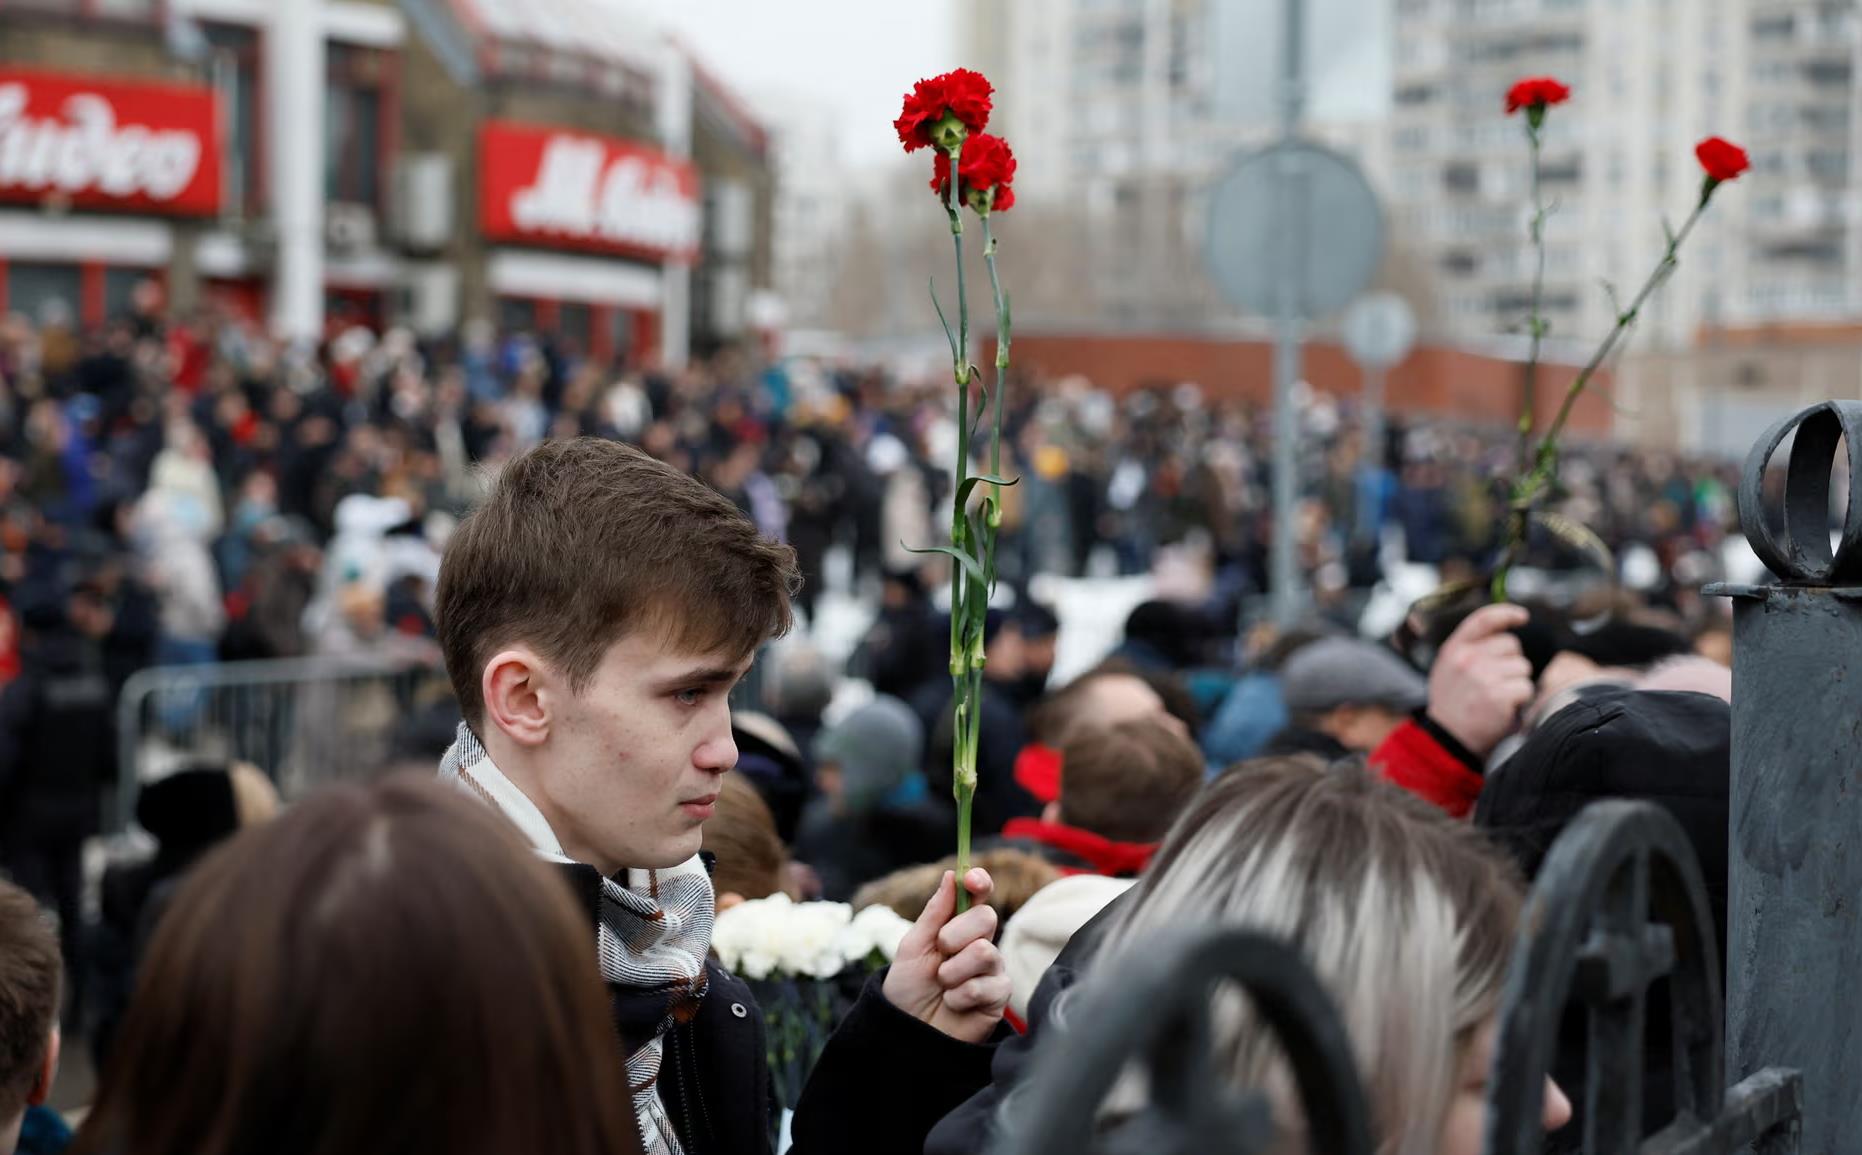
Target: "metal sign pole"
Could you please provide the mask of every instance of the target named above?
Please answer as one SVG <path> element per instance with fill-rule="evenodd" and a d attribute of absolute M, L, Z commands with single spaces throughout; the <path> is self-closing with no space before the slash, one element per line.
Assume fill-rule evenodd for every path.
<path fill-rule="evenodd" d="M 1416 334 L 1415 316 L 1403 298 L 1392 293 L 1375 293 L 1359 299 L 1346 314 L 1343 331 L 1347 349 L 1365 375 L 1362 396 L 1362 443 L 1358 461 L 1359 495 L 1363 504 L 1352 533 L 1360 546 L 1375 546 L 1381 526 L 1381 499 L 1387 488 L 1385 472 L 1386 400 L 1386 376 L 1389 369 L 1401 363 L 1412 349 Z"/>
<path fill-rule="evenodd" d="M 1304 605 L 1297 560 L 1296 512 L 1298 501 L 1298 428 L 1292 393 L 1300 372 L 1300 308 L 1305 260 L 1298 246 L 1306 231 L 1303 223 L 1295 225 L 1295 215 L 1304 209 L 1298 159 L 1290 149 L 1279 157 L 1278 188 L 1280 232 L 1276 249 L 1279 285 L 1274 360 L 1273 538 L 1271 560 L 1272 609 L 1275 621 L 1284 629 L 1296 623 Z M 1289 144 L 1297 134 L 1302 112 L 1303 90 L 1302 0 L 1283 0 L 1282 99 L 1281 138 Z"/>
<path fill-rule="evenodd" d="M 1375 481 L 1375 488 L 1364 496 L 1375 508 L 1371 510 L 1360 510 L 1355 530 L 1360 539 L 1374 546 L 1379 539 L 1382 520 L 1379 515 L 1382 507 L 1384 458 L 1386 370 L 1380 366 L 1366 369 L 1359 469 Z"/>

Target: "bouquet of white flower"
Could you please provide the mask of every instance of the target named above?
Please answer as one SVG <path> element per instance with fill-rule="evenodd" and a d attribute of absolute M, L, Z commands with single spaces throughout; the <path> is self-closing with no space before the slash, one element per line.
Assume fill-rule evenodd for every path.
<path fill-rule="evenodd" d="M 827 902 L 795 903 L 780 892 L 767 898 L 747 901 L 717 915 L 711 944 L 724 966 L 744 978 L 758 980 L 776 977 L 830 979 L 858 963 L 874 970 L 890 961 L 911 924 L 887 907 L 870 906 L 855 916 L 848 904 Z"/>
<path fill-rule="evenodd" d="M 762 1009 L 767 1030 L 766 1047 L 776 1092 L 785 1107 L 792 1109 L 811 1070 L 834 1027 L 851 1006 L 869 975 L 891 961 L 911 924 L 889 908 L 874 905 L 856 915 L 848 904 L 827 902 L 795 903 L 782 893 L 745 902 L 717 914 L 711 945 L 722 964 L 750 984 Z"/>

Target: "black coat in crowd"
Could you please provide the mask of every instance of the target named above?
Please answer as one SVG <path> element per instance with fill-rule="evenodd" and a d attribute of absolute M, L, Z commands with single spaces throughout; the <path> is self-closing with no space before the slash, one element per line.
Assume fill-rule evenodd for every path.
<path fill-rule="evenodd" d="M 22 654 L 22 672 L 0 692 L 0 859 L 15 882 L 58 912 L 62 950 L 73 995 L 68 1003 L 75 1018 L 85 994 L 82 895 L 82 852 L 84 841 L 99 829 L 103 792 L 115 773 L 114 697 L 98 644 L 63 622 L 36 627 Z"/>
<path fill-rule="evenodd" d="M 991 1149 L 1003 1099 L 1026 1080 L 1036 1050 L 1050 1030 L 1055 1002 L 1062 994 L 1085 979 L 1106 927 L 1131 899 L 1130 891 L 1114 900 L 1077 931 L 1041 979 L 1029 1003 L 1027 1031 L 996 1046 L 988 1082 L 933 1126 L 923 1145 L 924 1155 L 976 1155 Z"/>

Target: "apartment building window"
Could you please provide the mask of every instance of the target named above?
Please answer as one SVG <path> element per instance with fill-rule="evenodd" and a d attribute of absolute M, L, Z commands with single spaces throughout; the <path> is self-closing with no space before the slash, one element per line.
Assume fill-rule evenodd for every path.
<path fill-rule="evenodd" d="M 1470 162 L 1452 162 L 1443 168 L 1443 185 L 1450 192 L 1462 194 L 1470 194 L 1480 191 L 1480 170 L 1478 165 Z"/>
<path fill-rule="evenodd" d="M 1808 61 L 1802 67 L 1802 73 L 1806 81 L 1816 86 L 1847 86 L 1851 80 L 1853 71 L 1851 63 L 1848 59 L 1824 59 Z"/>
<path fill-rule="evenodd" d="M 1509 315 L 1528 313 L 1532 306 L 1532 294 L 1528 288 L 1495 292 L 1490 299 L 1492 311 Z M 1578 307 L 1578 298 L 1574 292 L 1546 293 L 1542 299 L 1543 308 L 1548 312 L 1573 311 Z"/>
<path fill-rule="evenodd" d="M 1810 264 L 1837 264 L 1843 260 L 1843 248 L 1840 241 L 1833 239 L 1817 239 L 1815 240 L 1786 242 L 1765 246 L 1760 253 L 1763 260 L 1782 262 L 1794 261 Z"/>
<path fill-rule="evenodd" d="M 1831 105 L 1817 106 L 1804 106 L 1800 113 L 1803 124 L 1814 130 L 1847 134 L 1850 122 L 1849 109 L 1844 105 Z"/>
<path fill-rule="evenodd" d="M 1810 149 L 1806 157 L 1807 168 L 1811 176 L 1825 181 L 1842 182 L 1847 181 L 1849 174 L 1849 155 L 1847 149 Z"/>
<path fill-rule="evenodd" d="M 1751 80 L 1757 84 L 1776 84 L 1788 80 L 1792 71 L 1792 66 L 1789 61 L 1776 59 L 1761 59 L 1753 62 L 1750 69 Z"/>
<path fill-rule="evenodd" d="M 1543 7 L 1547 12 L 1576 11 L 1581 10 L 1585 7 L 1587 0 L 1542 0 Z"/>
<path fill-rule="evenodd" d="M 1479 271 L 1481 262 L 1478 253 L 1465 250 L 1452 250 L 1443 254 L 1440 260 L 1440 266 L 1445 273 L 1460 277 L 1472 276 Z"/>
<path fill-rule="evenodd" d="M 1780 13 L 1755 16 L 1751 22 L 1750 28 L 1753 39 L 1760 42 L 1770 42 L 1787 41 L 1793 38 L 1795 28 L 1794 13 Z"/>
<path fill-rule="evenodd" d="M 1541 166 L 1540 177 L 1544 185 L 1563 185 L 1580 183 L 1582 176 L 1582 157 L 1574 156 L 1568 159 L 1544 162 Z"/>
<path fill-rule="evenodd" d="M 1759 252 L 1765 261 L 1801 261 L 1807 265 L 1835 265 L 1843 260 L 1843 248 L 1841 240 L 1789 240 L 1780 244 L 1770 244 Z"/>

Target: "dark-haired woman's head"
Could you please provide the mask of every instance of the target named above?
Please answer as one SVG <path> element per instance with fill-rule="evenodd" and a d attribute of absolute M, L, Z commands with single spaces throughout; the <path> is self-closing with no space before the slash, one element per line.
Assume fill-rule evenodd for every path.
<path fill-rule="evenodd" d="M 158 928 L 101 1093 L 76 1150 L 121 1155 L 298 1155 L 443 1151 L 451 1155 L 532 1151 L 601 1153 L 638 1150 L 638 1139 L 589 935 L 567 889 L 491 811 L 434 783 L 396 780 L 374 787 L 336 786 L 220 846 L 191 874 Z"/>

